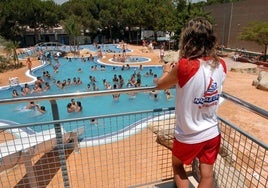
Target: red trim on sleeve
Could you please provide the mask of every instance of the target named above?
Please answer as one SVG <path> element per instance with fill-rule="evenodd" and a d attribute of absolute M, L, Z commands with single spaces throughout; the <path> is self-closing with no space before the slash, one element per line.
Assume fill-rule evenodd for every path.
<path fill-rule="evenodd" d="M 220 62 L 223 67 L 225 74 L 227 73 L 227 68 L 226 64 L 224 60 L 220 58 Z"/>
<path fill-rule="evenodd" d="M 198 70 L 200 66 L 200 63 L 198 59 L 192 60 L 190 60 L 183 58 L 181 59 L 180 59 L 178 67 L 178 83 L 180 87 L 183 87 L 195 74 Z"/>

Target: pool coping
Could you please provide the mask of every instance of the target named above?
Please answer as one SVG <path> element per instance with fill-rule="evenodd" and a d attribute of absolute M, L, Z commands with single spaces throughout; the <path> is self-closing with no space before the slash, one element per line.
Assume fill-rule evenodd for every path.
<path fill-rule="evenodd" d="M 87 139 L 87 138 L 79 142 L 79 146 L 82 147 L 95 146 L 110 143 L 116 142 L 120 140 L 122 140 L 126 138 L 136 134 L 142 131 L 143 129 L 148 127 L 149 123 L 150 123 L 156 120 L 162 120 L 167 118 L 174 117 L 175 117 L 175 111 L 173 110 L 168 114 L 160 114 L 157 116 L 156 117 L 150 116 L 146 118 L 144 118 L 133 123 L 118 131 L 115 131 L 109 134 L 103 135 L 99 137 L 97 136 L 90 138 Z"/>

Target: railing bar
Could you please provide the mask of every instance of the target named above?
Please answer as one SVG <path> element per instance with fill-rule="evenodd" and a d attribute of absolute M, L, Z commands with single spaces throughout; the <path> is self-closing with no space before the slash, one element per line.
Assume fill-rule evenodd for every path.
<path fill-rule="evenodd" d="M 108 95 L 116 93 L 120 93 L 137 92 L 143 92 L 150 91 L 155 89 L 155 86 L 151 86 L 153 87 L 142 87 L 130 88 L 118 89 L 114 90 L 114 89 L 109 90 L 91 91 L 84 92 L 66 93 L 52 95 L 36 96 L 22 97 L 5 99 L 1 99 L 0 104 L 9 103 L 26 102 L 38 100 L 54 100 L 67 98 L 93 96 L 97 96 Z"/>
<path fill-rule="evenodd" d="M 154 109 L 150 110 L 146 110 L 129 112 L 112 114 L 103 115 L 95 116 L 91 116 L 78 118 L 66 119 L 60 120 L 56 120 L 41 122 L 36 123 L 18 124 L 13 124 L 11 123 L 7 125 L 1 125 L 0 130 L 5 129 L 17 128 L 26 127 L 30 127 L 37 126 L 41 124 L 45 125 L 57 123 L 62 123 L 78 121 L 83 121 L 96 118 L 108 118 L 113 117 L 128 116 L 139 113 L 153 113 L 154 111 Z M 173 109 L 172 107 L 167 107 L 169 108 L 162 108 L 161 111 L 169 111 Z"/>
<path fill-rule="evenodd" d="M 222 97 L 233 102 L 242 106 L 246 108 L 251 110 L 253 112 L 258 114 L 259 115 L 260 115 L 265 118 L 268 119 L 268 111 L 251 104 L 238 98 L 231 95 L 227 93 L 223 92 L 222 95 Z"/>
<path fill-rule="evenodd" d="M 24 97 L 15 98 L 7 99 L 1 99 L 0 104 L 23 102 L 26 102 L 38 100 L 55 100 L 60 99 L 77 97 L 94 96 L 99 96 L 111 94 L 118 93 L 139 92 L 143 92 L 148 91 L 155 90 L 155 86 L 150 86 L 152 87 L 146 87 L 128 88 L 112 90 L 91 91 L 87 92 L 66 93 L 53 95 L 38 96 Z M 258 114 L 262 116 L 267 119 L 268 119 L 268 111 L 267 111 L 249 103 L 231 95 L 225 92 L 222 92 L 222 97 L 233 102 L 253 111 L 253 112 Z M 156 109 L 154 110 L 158 110 L 160 109 Z"/>

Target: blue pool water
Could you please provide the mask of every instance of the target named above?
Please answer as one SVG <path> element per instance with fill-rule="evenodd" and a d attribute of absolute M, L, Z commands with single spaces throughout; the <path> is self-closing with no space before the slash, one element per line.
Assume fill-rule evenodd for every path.
<path fill-rule="evenodd" d="M 99 49 L 97 48 L 101 48 L 101 51 L 105 53 L 113 53 L 118 54 L 123 52 L 122 48 L 117 44 L 103 44 L 101 45 L 81 45 L 79 46 L 80 50 L 87 49 L 93 52 L 95 52 Z M 39 45 L 37 48 L 39 49 L 37 50 L 46 50 L 50 49 L 64 51 L 70 51 L 70 46 L 65 45 L 59 46 L 46 46 L 45 42 L 43 45 Z M 27 49 L 25 50 L 26 54 L 32 54 L 31 49 Z M 130 52 L 133 50 L 129 49 L 125 49 L 126 53 Z"/>
<path fill-rule="evenodd" d="M 91 84 L 91 92 L 92 90 L 92 83 L 89 78 L 89 76 L 95 77 L 96 81 L 96 84 L 101 91 L 106 89 L 103 83 L 103 79 L 106 79 L 113 87 L 113 78 L 115 74 L 123 76 L 125 83 L 123 88 L 126 88 L 127 81 L 130 80 L 131 76 L 134 72 L 141 74 L 141 86 L 154 86 L 152 75 L 146 75 L 151 69 L 154 74 L 161 75 L 162 69 L 163 68 L 155 66 L 145 67 L 144 65 L 142 71 L 138 67 L 131 67 L 127 70 L 122 70 L 122 65 L 105 65 L 105 70 L 101 70 L 102 61 L 97 61 L 95 56 L 94 61 L 83 61 L 79 58 L 73 58 L 71 61 L 65 58 L 59 58 L 60 65 L 58 71 L 59 72 L 54 72 L 53 66 L 57 63 L 54 59 L 51 64 L 46 63 L 33 71 L 33 76 L 40 76 L 51 85 L 51 89 L 39 94 L 31 94 L 30 96 L 44 95 L 88 91 L 87 84 Z M 121 94 L 118 101 L 115 101 L 111 95 L 107 96 L 100 96 L 75 98 L 76 101 L 81 101 L 83 108 L 82 112 L 68 113 L 66 106 L 70 101 L 70 99 L 65 99 L 57 100 L 58 108 L 60 111 L 60 119 L 65 119 L 103 115 L 137 111 L 168 107 L 174 106 L 174 97 L 170 100 L 166 99 L 166 95 L 163 91 L 159 91 L 157 100 L 155 100 L 153 96 L 148 93 L 137 93 L 133 99 L 127 94 Z M 34 102 L 46 107 L 47 112 L 43 114 L 35 110 L 28 110 L 24 107 L 29 103 L 23 103 L 4 105 L 0 105 L 1 112 L 6 112 L 0 114 L 0 119 L 11 120 L 20 123 L 33 123 L 53 120 L 49 101 L 36 101 Z M 81 79 L 82 83 L 81 85 L 73 85 L 67 86 L 63 89 L 58 88 L 54 82 L 60 80 L 60 81 L 67 80 L 69 77 L 72 81 L 74 77 Z M 12 98 L 12 90 L 15 89 L 20 93 L 21 88 L 24 84 L 20 85 L 22 86 L 8 87 L 0 91 L 0 98 Z M 52 75 L 50 79 L 43 77 L 43 71 L 48 71 Z M 126 125 L 120 125 L 117 129 L 123 129 Z M 173 97 L 176 91 L 171 90 Z M 92 70 L 92 66 L 97 68 L 97 70 Z M 80 67 L 83 72 L 77 72 Z M 87 136 L 95 136 L 94 133 Z M 30 88 L 34 87 L 30 84 Z"/>
<path fill-rule="evenodd" d="M 83 45 L 82 44 L 81 49 L 88 49 L 92 51 L 97 51 L 99 46 L 101 47 L 102 51 L 102 52 L 113 53 L 122 53 L 123 51 L 121 47 L 119 45 L 115 44 L 103 44 L 101 45 L 94 46 L 92 45 Z M 126 52 L 130 52 L 133 50 L 129 49 L 126 49 Z"/>

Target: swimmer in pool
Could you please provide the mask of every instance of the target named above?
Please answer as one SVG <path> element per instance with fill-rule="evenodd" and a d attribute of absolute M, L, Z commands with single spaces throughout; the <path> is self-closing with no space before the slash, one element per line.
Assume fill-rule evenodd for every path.
<path fill-rule="evenodd" d="M 72 103 L 68 103 L 67 106 L 67 112 L 70 113 L 75 112 L 75 108 L 73 107 Z"/>
<path fill-rule="evenodd" d="M 12 96 L 14 97 L 18 97 L 19 95 L 16 89 L 15 88 L 12 92 Z"/>
<path fill-rule="evenodd" d="M 81 112 L 83 107 L 82 106 L 81 102 L 79 101 L 77 101 L 76 104 L 75 112 Z"/>
<path fill-rule="evenodd" d="M 29 109 L 35 109 L 36 105 L 35 105 L 34 101 L 30 101 L 29 104 L 24 108 Z"/>
<path fill-rule="evenodd" d="M 45 106 L 42 106 L 36 105 L 36 109 L 41 113 L 43 114 L 47 112 L 46 111 Z"/>
<path fill-rule="evenodd" d="M 115 93 L 112 95 L 114 100 L 117 101 L 119 100 L 120 94 L 121 93 Z M 113 86 L 113 89 L 117 89 L 117 85 L 115 83 Z"/>

